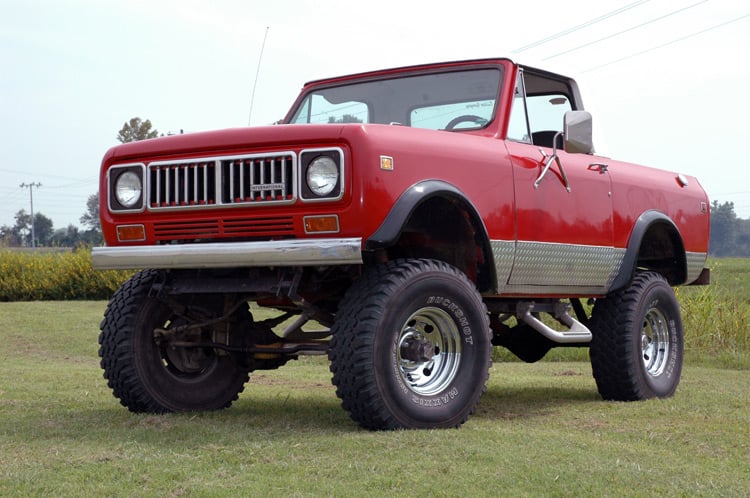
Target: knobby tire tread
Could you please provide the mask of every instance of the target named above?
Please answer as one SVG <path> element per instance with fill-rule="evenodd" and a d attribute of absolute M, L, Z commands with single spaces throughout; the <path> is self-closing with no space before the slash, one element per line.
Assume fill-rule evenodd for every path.
<path fill-rule="evenodd" d="M 329 350 L 330 369 L 333 375 L 332 381 L 336 388 L 337 395 L 342 401 L 342 407 L 350 413 L 350 417 L 362 427 L 373 430 L 391 430 L 404 428 L 400 422 L 391 414 L 377 389 L 373 365 L 375 335 L 367 332 L 375 329 L 382 317 L 385 304 L 399 287 L 411 276 L 430 270 L 440 270 L 449 272 L 464 280 L 473 290 L 473 285 L 462 273 L 446 263 L 435 260 L 397 260 L 370 268 L 357 280 L 341 302 L 337 314 Z M 485 392 L 492 359 L 488 356 L 484 376 L 481 380 L 481 393 Z M 456 422 L 454 427 L 461 426 L 476 409 L 477 400 L 463 418 Z M 489 319 L 485 309 L 483 316 L 487 333 L 489 333 Z"/>
<path fill-rule="evenodd" d="M 135 316 L 146 294 L 157 274 L 155 270 L 145 270 L 136 274 L 119 288 L 108 304 L 100 326 L 99 345 L 100 366 L 104 371 L 104 376 L 115 397 L 119 399 L 121 404 L 133 412 L 161 413 L 165 411 L 148 396 L 138 380 L 134 366 L 133 352 L 128 343 L 134 331 Z"/>
<path fill-rule="evenodd" d="M 639 307 L 643 295 L 655 281 L 663 281 L 666 285 L 666 280 L 660 274 L 653 272 L 639 272 L 629 286 L 613 293 L 606 298 L 597 301 L 592 314 L 591 327 L 595 332 L 591 343 L 590 356 L 594 376 L 599 392 L 603 399 L 617 401 L 635 401 L 653 397 L 643 382 L 639 380 L 640 359 L 636 351 L 631 331 L 636 327 L 640 327 L 640 323 L 636 323 L 640 318 L 635 311 Z"/>
<path fill-rule="evenodd" d="M 133 413 L 164 413 L 174 411 L 161 405 L 149 394 L 138 377 L 135 367 L 134 351 L 130 344 L 131 338 L 137 332 L 136 327 L 137 323 L 136 316 L 148 298 L 148 293 L 158 274 L 157 270 L 143 270 L 135 275 L 121 286 L 107 305 L 103 320 L 100 325 L 99 346 L 100 365 L 104 372 L 103 375 L 116 398 Z M 246 374 L 244 380 L 234 396 L 221 406 L 212 409 L 229 407 L 244 389 L 244 384 L 250 377 Z"/>

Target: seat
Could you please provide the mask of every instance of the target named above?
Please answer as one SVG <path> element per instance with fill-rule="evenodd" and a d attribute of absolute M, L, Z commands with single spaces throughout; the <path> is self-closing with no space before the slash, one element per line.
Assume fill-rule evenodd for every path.
<path fill-rule="evenodd" d="M 537 131 L 532 133 L 532 144 L 552 148 L 555 135 L 559 132 L 552 130 L 543 130 L 541 131 Z M 562 134 L 558 137 L 557 144 L 557 148 L 561 150 L 563 149 L 563 139 Z"/>

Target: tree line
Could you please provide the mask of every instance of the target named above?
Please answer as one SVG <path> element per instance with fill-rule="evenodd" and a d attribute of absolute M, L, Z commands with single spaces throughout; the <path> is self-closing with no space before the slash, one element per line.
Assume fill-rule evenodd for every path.
<path fill-rule="evenodd" d="M 712 204 L 711 219 L 710 255 L 714 257 L 750 257 L 750 219 L 741 219 L 736 216 L 733 202 L 721 202 L 714 200 Z"/>
<path fill-rule="evenodd" d="M 31 247 L 35 245 L 41 247 L 75 247 L 83 245 L 93 246 L 100 245 L 103 241 L 100 223 L 98 217 L 98 193 L 89 197 L 87 204 L 91 210 L 90 205 L 96 202 L 96 218 L 94 219 L 90 211 L 84 214 L 80 220 L 86 229 L 82 229 L 70 223 L 66 228 L 54 229 L 52 220 L 42 213 L 35 213 L 33 219 L 23 208 L 15 214 L 15 224 L 11 226 L 7 225 L 0 226 L 0 247 Z M 32 243 L 32 221 L 35 243 Z"/>
<path fill-rule="evenodd" d="M 54 229 L 52 220 L 40 212 L 34 213 L 33 219 L 24 209 L 19 210 L 14 217 L 15 224 L 0 226 L 0 247 L 73 247 L 84 245 L 92 246 L 103 244 L 103 239 L 99 215 L 99 193 L 90 195 L 86 204 L 86 210 L 79 220 L 83 226 L 83 230 L 70 223 L 66 228 Z M 124 123 L 118 134 L 117 140 L 123 143 L 158 137 L 158 131 L 152 128 L 150 120 L 143 121 L 137 116 Z M 33 232 L 35 241 L 31 240 Z"/>

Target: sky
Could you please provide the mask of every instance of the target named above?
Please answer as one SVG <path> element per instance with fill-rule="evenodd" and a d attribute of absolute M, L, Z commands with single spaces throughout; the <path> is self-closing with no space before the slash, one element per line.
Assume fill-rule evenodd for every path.
<path fill-rule="evenodd" d="M 13 225 L 15 212 L 31 207 L 52 219 L 55 229 L 79 224 L 89 196 L 97 191 L 100 159 L 115 144 L 118 131 L 132 116 L 147 119 L 163 134 L 269 124 L 284 116 L 306 80 L 411 64 L 501 56 L 574 77 L 581 88 L 584 104 L 594 115 L 597 152 L 614 158 L 696 176 L 714 201 L 733 202 L 737 216 L 750 219 L 750 164 L 743 151 L 750 143 L 750 71 L 746 48 L 750 40 L 750 7 L 745 0 L 589 0 L 505 2 L 501 1 L 385 0 L 362 2 L 347 0 L 0 0 L 0 149 L 5 157 L 0 166 L 0 225 Z M 42 184 L 31 189 L 20 184 Z"/>

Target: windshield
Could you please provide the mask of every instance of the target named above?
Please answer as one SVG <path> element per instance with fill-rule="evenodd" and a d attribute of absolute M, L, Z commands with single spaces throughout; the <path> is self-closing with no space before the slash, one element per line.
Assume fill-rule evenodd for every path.
<path fill-rule="evenodd" d="M 476 129 L 486 126 L 494 117 L 501 78 L 501 67 L 395 77 L 390 79 L 379 79 L 311 90 L 300 103 L 289 123 L 296 124 L 319 123 L 364 123 L 397 124 L 420 128 L 449 130 Z"/>

